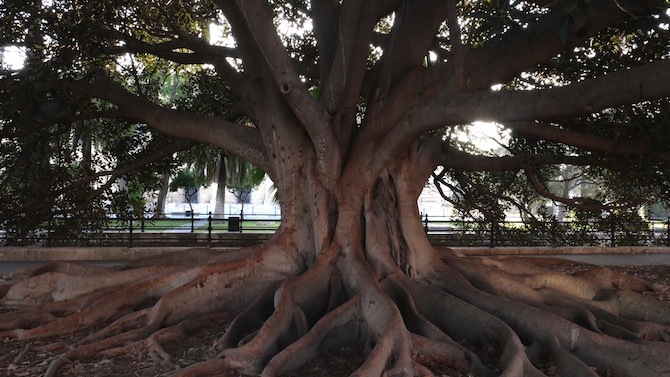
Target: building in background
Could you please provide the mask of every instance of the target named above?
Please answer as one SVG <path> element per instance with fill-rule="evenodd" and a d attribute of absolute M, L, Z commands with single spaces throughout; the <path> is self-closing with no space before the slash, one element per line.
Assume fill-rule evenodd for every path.
<path fill-rule="evenodd" d="M 242 201 L 244 201 L 244 217 L 248 219 L 255 217 L 267 218 L 265 217 L 278 218 L 280 214 L 279 204 L 274 202 L 274 189 L 272 181 L 267 176 L 259 187 L 247 194 L 237 195 L 226 189 L 225 206 L 224 214 L 215 214 L 217 217 L 222 216 L 240 216 L 242 209 Z M 207 217 L 211 211 L 213 215 L 216 202 L 217 183 L 213 183 L 206 187 L 201 187 L 192 197 L 192 203 L 194 216 L 199 217 Z M 169 217 L 181 217 L 190 215 L 189 210 L 189 205 L 186 199 L 184 189 L 179 189 L 178 191 L 168 193 L 165 206 L 165 214 Z"/>

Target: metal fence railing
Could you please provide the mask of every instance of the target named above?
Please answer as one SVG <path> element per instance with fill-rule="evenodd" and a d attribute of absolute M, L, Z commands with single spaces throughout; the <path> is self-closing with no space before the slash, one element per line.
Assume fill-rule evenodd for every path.
<path fill-rule="evenodd" d="M 96 218 L 71 220 L 55 219 L 43 224 L 39 230 L 22 233 L 10 228 L 0 232 L 0 244 L 10 246 L 17 245 L 50 246 L 125 246 L 130 247 L 163 245 L 168 246 L 243 246 L 259 243 L 269 238 L 280 225 L 279 216 L 249 216 L 244 219 L 236 215 L 224 216 L 198 216 L 193 214 L 184 217 L 148 218 Z"/>
<path fill-rule="evenodd" d="M 652 219 L 653 220 L 637 219 L 632 221 L 615 217 L 596 219 L 585 221 L 571 221 L 559 222 L 555 220 L 541 221 L 505 221 L 501 222 L 479 221 L 456 221 L 445 218 L 438 218 L 425 216 L 423 219 L 424 227 L 432 244 L 446 246 L 595 246 L 670 246 L 670 219 L 666 220 Z"/>
<path fill-rule="evenodd" d="M 55 219 L 40 226 L 40 230 L 24 232 L 4 226 L 5 222 L 0 219 L 0 246 L 121 246 L 128 247 L 151 246 L 200 246 L 231 247 L 257 244 L 269 239 L 280 225 L 279 216 L 250 216 L 243 218 L 239 216 L 191 216 L 185 217 L 174 217 L 158 219 L 104 218 L 78 219 L 74 221 Z M 670 246 L 669 220 L 645 220 L 625 221 L 615 217 L 585 221 L 507 221 L 497 222 L 457 220 L 448 218 L 423 216 L 422 219 L 427 236 L 432 244 L 446 246 Z"/>

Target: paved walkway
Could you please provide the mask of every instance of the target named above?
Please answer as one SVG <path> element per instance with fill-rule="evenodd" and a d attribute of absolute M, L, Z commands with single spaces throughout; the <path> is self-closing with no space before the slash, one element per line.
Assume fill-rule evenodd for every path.
<path fill-rule="evenodd" d="M 166 233 L 184 233 L 191 232 L 192 227 L 191 226 L 191 222 L 189 221 L 188 223 L 174 228 L 163 231 Z M 193 229 L 197 230 L 198 228 L 202 227 L 206 227 L 208 224 L 208 220 L 206 219 L 204 220 L 194 220 L 193 225 Z"/>
<path fill-rule="evenodd" d="M 643 265 L 670 265 L 670 253 L 658 253 L 654 254 L 585 254 L 571 255 L 567 254 L 553 255 L 549 254 L 541 255 L 534 255 L 526 254 L 527 257 L 560 258 L 597 265 L 608 266 Z M 45 257 L 45 260 L 10 260 L 0 261 L 0 276 L 6 276 L 13 272 L 25 267 L 43 264 L 48 261 Z M 116 259 L 96 260 L 85 260 L 80 253 L 79 258 L 83 263 L 95 265 L 112 266 L 121 264 L 125 261 Z M 161 250 L 152 250 L 154 255 L 162 253 Z M 132 250 L 141 250 L 142 248 L 125 249 L 126 252 Z M 90 248 L 99 252 L 106 249 L 94 248 Z M 55 261 L 59 258 L 48 258 Z M 118 256 L 123 256 L 123 254 L 118 254 Z M 4 251 L 1 247 L 0 251 Z M 74 258 L 66 258 L 71 260 Z"/>
<path fill-rule="evenodd" d="M 0 279 L 3 277 L 8 277 L 12 273 L 24 268 L 34 266 L 38 266 L 47 263 L 47 261 L 22 261 L 20 262 L 12 261 L 10 262 L 0 262 Z M 108 267 L 122 265 L 126 261 L 83 261 L 78 263 L 99 266 L 106 266 Z"/>
<path fill-rule="evenodd" d="M 566 255 L 543 255 L 538 257 L 553 257 L 588 263 L 597 265 L 608 266 L 643 265 L 670 265 L 670 254 L 609 254 L 587 255 Z"/>

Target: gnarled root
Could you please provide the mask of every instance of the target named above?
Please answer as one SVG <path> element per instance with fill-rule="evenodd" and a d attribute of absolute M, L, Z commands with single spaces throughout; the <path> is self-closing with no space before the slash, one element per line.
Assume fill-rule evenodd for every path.
<path fill-rule="evenodd" d="M 663 376 L 670 370 L 666 356 L 668 351 L 667 344 L 654 342 L 631 342 L 605 335 L 597 328 L 598 324 L 611 323 L 613 318 L 621 317 L 620 323 L 635 323 L 625 316 L 639 317 L 641 313 L 653 314 L 668 309 L 667 304 L 657 303 L 650 312 L 644 305 L 639 312 L 630 313 L 622 310 L 589 310 L 594 307 L 599 308 L 597 296 L 588 301 L 584 298 L 583 293 L 598 290 L 585 280 L 574 280 L 581 285 L 575 289 L 562 289 L 562 300 L 553 300 L 556 295 L 550 295 L 546 302 L 536 302 L 534 297 L 523 306 L 508 298 L 518 294 L 507 290 L 517 286 L 518 279 L 511 278 L 492 269 L 462 261 L 447 261 L 469 278 L 448 279 L 442 278 L 440 284 L 445 290 L 474 305 L 484 311 L 495 315 L 512 328 L 526 344 L 539 344 L 544 354 L 556 362 L 559 369 L 568 369 L 585 364 L 589 369 L 594 368 L 600 373 L 605 373 L 609 370 L 615 370 L 623 375 Z M 589 330 L 552 313 L 557 311 L 546 309 L 556 304 L 561 308 L 573 308 L 578 307 L 592 318 L 590 324 L 597 327 Z M 470 281 L 479 281 L 484 274 L 494 275 L 498 282 L 493 292 L 485 292 L 470 285 Z M 443 267 L 442 276 L 457 276 L 454 270 Z M 649 326 L 665 332 L 665 325 L 656 323 Z M 551 282 L 555 274 L 546 273 L 545 282 Z M 546 294 L 542 286 L 539 290 L 543 301 Z M 629 297 L 630 292 L 621 291 L 623 296 Z M 534 275 L 530 281 L 535 281 L 540 275 Z M 585 368 L 583 375 L 591 375 Z M 527 276 L 522 276 L 519 280 L 527 280 Z M 511 284 L 505 284 L 508 280 Z"/>
<path fill-rule="evenodd" d="M 526 261 L 447 257 L 443 261 L 435 259 L 416 281 L 395 267 L 393 258 L 378 258 L 373 263 L 356 247 L 331 245 L 309 268 L 272 248 L 237 253 L 239 259 L 204 250 L 196 253 L 184 266 L 175 265 L 169 257 L 165 265 L 106 271 L 111 287 L 104 287 L 90 280 L 87 270 L 62 264 L 40 270 L 42 274 L 28 274 L 14 283 L 2 301 L 3 338 L 41 339 L 55 335 L 87 331 L 91 334 L 71 340 L 67 346 L 57 340 L 49 349 L 65 352 L 50 363 L 45 375 L 54 376 L 68 362 L 100 356 L 110 358 L 131 354 L 147 356 L 182 377 L 207 376 L 233 369 L 246 374 L 268 377 L 291 373 L 310 360 L 346 347 L 365 353 L 365 360 L 350 369 L 353 376 L 437 376 L 427 359 L 448 360 L 451 370 L 480 377 L 565 375 L 594 377 L 599 375 L 664 376 L 670 371 L 668 305 L 633 292 L 651 289 L 647 283 L 601 269 L 571 277 Z M 177 360 L 169 348 L 190 336 L 199 327 L 219 322 L 222 315 L 234 318 L 222 336 L 208 345 L 212 358 L 188 365 Z M 13 368 L 41 346 L 32 344 L 13 356 Z M 69 293 L 65 286 L 74 282 L 75 290 Z"/>

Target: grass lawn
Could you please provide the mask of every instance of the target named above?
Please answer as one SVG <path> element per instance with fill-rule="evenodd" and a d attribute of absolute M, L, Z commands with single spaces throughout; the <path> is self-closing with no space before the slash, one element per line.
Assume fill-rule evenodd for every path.
<path fill-rule="evenodd" d="M 242 222 L 242 228 L 243 232 L 256 233 L 271 233 L 275 231 L 280 225 L 280 221 L 268 221 L 246 220 Z M 228 231 L 228 221 L 226 220 L 222 221 L 212 221 L 212 231 L 215 232 Z M 196 228 L 196 231 L 208 231 L 208 224 L 203 225 L 203 226 Z"/>
<path fill-rule="evenodd" d="M 179 218 L 177 219 L 166 219 L 144 220 L 144 232 L 161 232 L 183 226 L 188 226 L 192 223 L 190 219 Z M 252 233 L 273 233 L 280 226 L 280 221 L 256 220 L 245 220 L 242 224 L 242 231 Z M 228 231 L 228 220 L 214 220 L 212 223 L 212 232 L 221 232 Z M 109 229 L 128 230 L 128 225 L 127 221 L 122 221 L 117 219 L 113 219 L 108 222 Z M 196 223 L 201 225 L 195 228 L 196 232 L 208 232 L 208 224 L 206 219 L 195 219 Z M 133 220 L 133 230 L 140 233 L 142 225 L 140 220 Z"/>
<path fill-rule="evenodd" d="M 154 220 L 144 220 L 144 232 L 158 232 L 163 231 L 190 224 L 192 222 L 188 219 L 158 219 Z M 112 220 L 108 223 L 110 228 L 127 228 L 128 226 L 127 222 L 118 220 Z M 134 230 L 140 231 L 142 224 L 141 220 L 133 220 L 133 226 Z"/>

